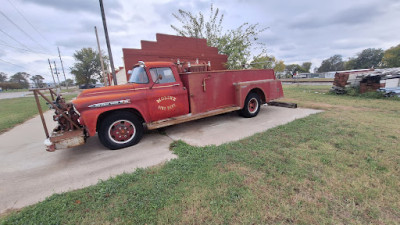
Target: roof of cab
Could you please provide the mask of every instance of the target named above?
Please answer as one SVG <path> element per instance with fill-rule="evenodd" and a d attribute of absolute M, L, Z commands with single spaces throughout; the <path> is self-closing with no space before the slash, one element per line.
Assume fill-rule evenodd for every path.
<path fill-rule="evenodd" d="M 165 61 L 159 61 L 155 62 L 144 62 L 145 66 L 148 67 L 167 67 L 165 66 L 169 67 L 175 65 L 174 63 Z M 135 65 L 140 65 L 140 63 L 139 63 Z"/>

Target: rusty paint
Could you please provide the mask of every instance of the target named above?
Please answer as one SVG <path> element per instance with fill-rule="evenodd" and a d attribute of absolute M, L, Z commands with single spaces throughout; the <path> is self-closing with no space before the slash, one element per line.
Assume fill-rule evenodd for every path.
<path fill-rule="evenodd" d="M 53 145 L 52 146 L 53 150 L 65 149 L 68 148 L 75 147 L 81 145 L 85 143 L 85 136 L 82 130 L 76 130 L 72 131 L 67 131 L 61 134 L 57 134 L 53 133 L 54 136 L 50 137 L 50 140 Z"/>
<path fill-rule="evenodd" d="M 76 123 L 71 120 L 71 118 L 70 118 L 59 108 L 45 96 L 40 92 L 38 92 L 45 100 L 57 110 L 59 111 L 62 116 L 66 119 L 74 126 L 78 129 L 80 129 L 80 128 Z"/>
<path fill-rule="evenodd" d="M 35 99 L 41 119 L 45 132 L 47 138 L 45 142 L 46 150 L 51 152 L 57 149 L 68 148 L 84 144 L 86 137 L 81 127 L 73 121 L 73 119 L 77 121 L 76 114 L 73 110 L 71 105 L 65 103 L 65 101 L 60 95 L 60 98 L 57 98 L 57 103 L 59 107 L 56 105 L 40 92 L 42 90 L 49 90 L 53 100 L 55 93 L 50 89 L 29 89 L 34 92 Z M 40 104 L 38 94 L 49 104 L 57 111 L 53 117 L 54 120 L 58 121 L 58 126 L 55 128 L 50 137 Z M 64 113 L 68 111 L 68 115 Z"/>

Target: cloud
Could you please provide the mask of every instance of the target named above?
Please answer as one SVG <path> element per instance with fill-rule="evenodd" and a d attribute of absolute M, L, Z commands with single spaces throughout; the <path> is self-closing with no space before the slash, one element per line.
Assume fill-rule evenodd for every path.
<path fill-rule="evenodd" d="M 352 7 L 337 13 L 330 18 L 326 21 L 329 24 L 341 24 L 348 25 L 363 24 L 371 21 L 378 17 L 382 14 L 382 11 L 380 7 L 374 4 L 372 5 L 373 4 L 369 5 Z"/>
<path fill-rule="evenodd" d="M 284 51 L 292 51 L 296 49 L 296 46 L 292 44 L 288 44 L 290 45 L 283 45 L 283 46 L 279 48 L 279 50 Z"/>
<path fill-rule="evenodd" d="M 82 36 L 69 38 L 60 40 L 56 42 L 57 47 L 58 46 L 61 46 L 65 48 L 73 49 L 77 50 L 82 48 L 85 47 L 92 47 L 97 46 L 96 42 L 96 38 L 93 30 L 93 35 L 84 35 L 87 37 Z"/>
<path fill-rule="evenodd" d="M 6 52 L 4 50 L 0 49 L 0 57 L 2 57 L 6 55 Z"/>
<path fill-rule="evenodd" d="M 95 0 L 22 0 L 22 1 L 44 6 L 53 8 L 58 10 L 65 11 L 70 11 L 74 12 L 81 11 L 87 12 L 98 13 L 100 12 L 100 8 L 99 1 Z M 111 10 L 109 11 L 118 10 L 122 7 L 120 3 L 115 1 L 112 1 L 112 5 L 110 2 L 104 2 L 103 4 L 106 11 Z"/>
<path fill-rule="evenodd" d="M 316 29 L 323 28 L 329 26 L 342 25 L 355 26 L 360 24 L 364 24 L 372 21 L 383 13 L 382 6 L 377 6 L 375 2 L 372 4 L 360 5 L 356 5 L 331 13 L 325 13 L 321 12 L 317 13 L 313 13 L 309 11 L 303 13 L 297 16 L 295 16 L 289 24 L 289 27 L 293 29 Z"/>
<path fill-rule="evenodd" d="M 172 15 L 172 13 L 178 14 L 178 10 L 180 9 L 188 11 L 194 13 L 197 17 L 198 13 L 198 12 L 202 12 L 205 17 L 208 18 L 208 14 L 210 10 L 210 2 L 206 1 L 184 1 L 174 0 L 169 2 L 163 3 L 156 3 L 153 7 L 157 9 L 158 14 L 163 22 L 164 23 L 170 24 L 174 23 L 178 23 L 178 22 Z"/>

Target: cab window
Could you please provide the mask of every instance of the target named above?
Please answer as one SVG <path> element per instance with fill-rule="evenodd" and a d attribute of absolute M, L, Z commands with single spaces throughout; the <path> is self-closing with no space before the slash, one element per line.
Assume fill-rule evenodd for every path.
<path fill-rule="evenodd" d="M 153 81 L 154 82 L 158 84 L 171 83 L 176 82 L 174 75 L 172 71 L 169 67 L 164 67 L 166 68 L 153 68 L 149 70 Z M 160 74 L 162 77 L 162 79 L 157 80 L 157 79 Z"/>
<path fill-rule="evenodd" d="M 149 82 L 146 72 L 144 68 L 140 66 L 138 66 L 133 68 L 129 81 L 129 83 L 131 83 L 144 84 Z"/>

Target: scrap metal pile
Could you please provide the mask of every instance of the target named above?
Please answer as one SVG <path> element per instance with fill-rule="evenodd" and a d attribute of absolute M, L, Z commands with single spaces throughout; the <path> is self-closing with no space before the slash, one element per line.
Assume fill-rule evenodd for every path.
<path fill-rule="evenodd" d="M 386 96 L 393 96 L 395 95 L 400 96 L 400 68 L 390 68 L 386 69 L 370 69 L 362 70 L 342 71 L 336 72 L 334 81 L 332 91 L 338 94 L 344 94 L 347 88 L 359 88 L 360 93 L 375 91 L 379 91 L 384 92 Z"/>

